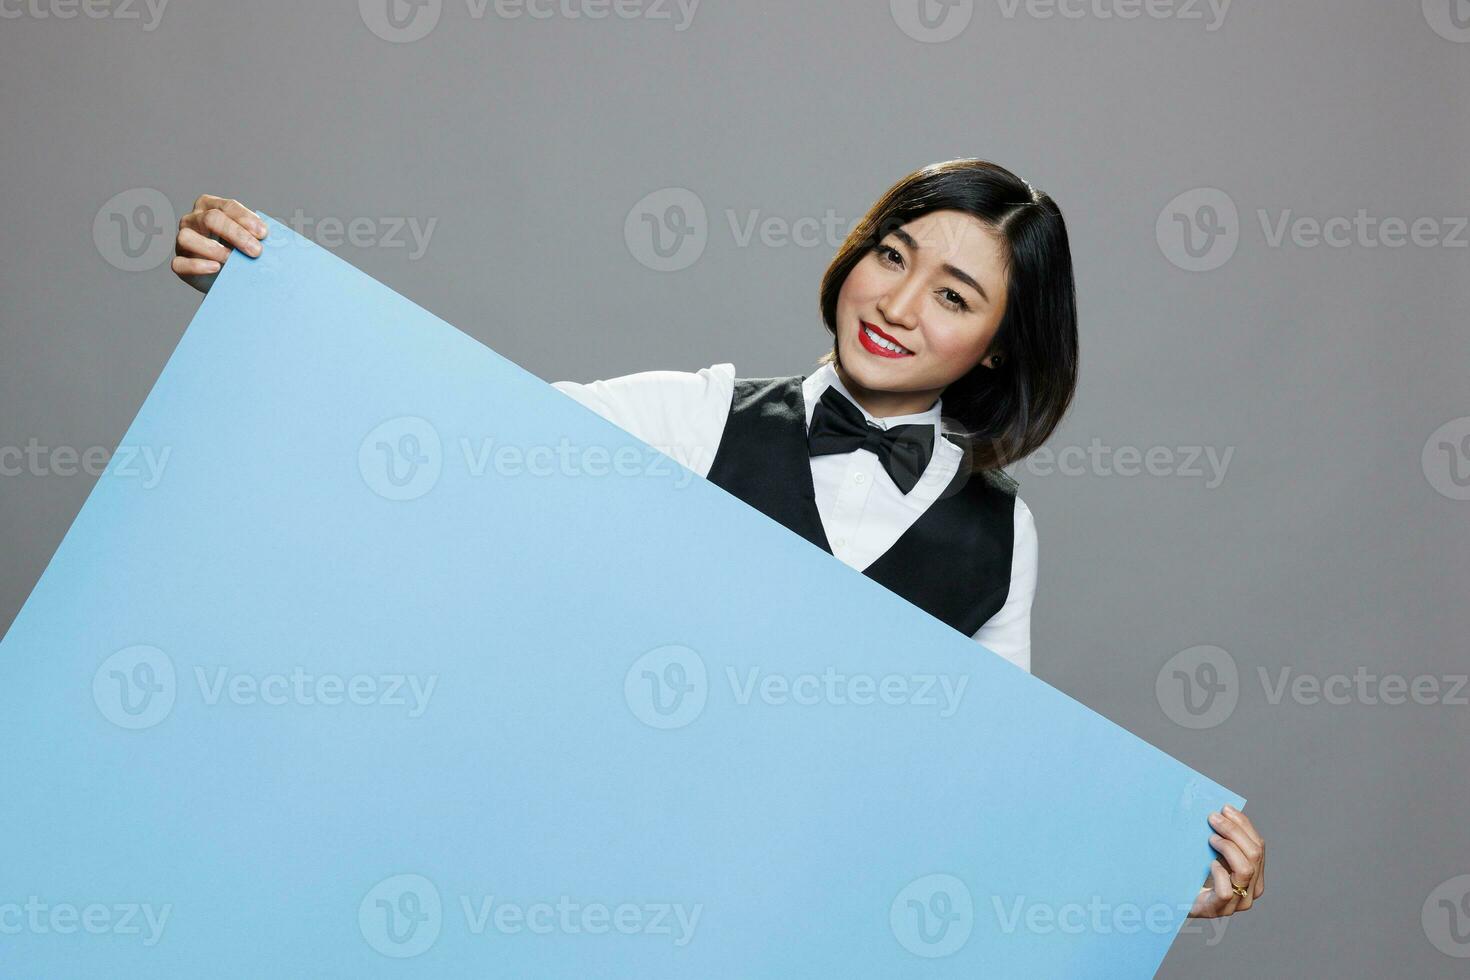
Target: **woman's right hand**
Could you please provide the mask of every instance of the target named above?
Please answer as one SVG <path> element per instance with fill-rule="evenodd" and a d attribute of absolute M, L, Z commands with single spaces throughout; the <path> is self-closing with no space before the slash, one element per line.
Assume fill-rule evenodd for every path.
<path fill-rule="evenodd" d="M 180 220 L 174 258 L 170 266 L 178 277 L 201 292 L 207 293 L 223 265 L 228 259 L 233 247 L 252 257 L 261 255 L 259 240 L 267 236 L 268 228 L 259 216 L 236 200 L 201 194 L 193 209 Z"/>

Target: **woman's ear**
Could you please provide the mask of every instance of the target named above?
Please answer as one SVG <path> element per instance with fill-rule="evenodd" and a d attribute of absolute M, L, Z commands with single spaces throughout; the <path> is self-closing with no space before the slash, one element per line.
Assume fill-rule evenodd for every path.
<path fill-rule="evenodd" d="M 1003 355 L 998 353 L 993 355 L 984 361 L 986 367 L 993 369 L 999 368 L 1003 361 Z"/>

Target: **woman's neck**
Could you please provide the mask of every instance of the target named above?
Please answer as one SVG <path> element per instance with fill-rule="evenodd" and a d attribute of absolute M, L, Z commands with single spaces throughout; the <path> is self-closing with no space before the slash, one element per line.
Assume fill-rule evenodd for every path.
<path fill-rule="evenodd" d="M 857 383 L 840 364 L 834 361 L 833 367 L 838 377 L 857 403 L 870 415 L 876 418 L 884 418 L 922 413 L 932 407 L 942 393 L 942 389 L 922 391 L 889 391 L 866 388 Z"/>

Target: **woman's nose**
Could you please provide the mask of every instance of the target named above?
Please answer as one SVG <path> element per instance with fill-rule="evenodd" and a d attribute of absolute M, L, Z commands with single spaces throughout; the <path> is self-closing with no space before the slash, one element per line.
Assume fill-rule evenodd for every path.
<path fill-rule="evenodd" d="M 891 323 L 911 328 L 915 325 L 918 307 L 920 284 L 914 280 L 907 280 L 885 296 L 878 309 Z"/>

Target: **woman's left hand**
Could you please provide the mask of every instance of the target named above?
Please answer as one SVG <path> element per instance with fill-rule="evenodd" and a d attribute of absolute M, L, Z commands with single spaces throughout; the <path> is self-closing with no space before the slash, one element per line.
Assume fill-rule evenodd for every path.
<path fill-rule="evenodd" d="M 1207 918 L 1226 916 L 1251 908 L 1255 900 L 1263 894 L 1264 841 L 1251 822 L 1243 813 L 1228 805 L 1220 812 L 1211 814 L 1209 819 L 1216 832 L 1210 839 L 1211 846 L 1224 857 L 1224 863 L 1218 859 L 1212 861 L 1210 877 L 1197 896 L 1190 914 L 1194 917 Z M 1231 885 L 1239 885 L 1245 894 L 1239 895 Z"/>

